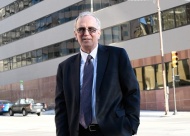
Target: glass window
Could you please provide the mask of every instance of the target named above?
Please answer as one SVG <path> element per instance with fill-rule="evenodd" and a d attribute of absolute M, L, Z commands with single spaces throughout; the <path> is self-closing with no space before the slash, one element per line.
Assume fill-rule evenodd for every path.
<path fill-rule="evenodd" d="M 84 0 L 84 10 L 87 11 L 91 11 L 91 0 Z"/>
<path fill-rule="evenodd" d="M 42 62 L 42 49 L 38 49 L 36 52 L 37 56 L 37 62 Z"/>
<path fill-rule="evenodd" d="M 86 1 L 82 1 L 78 3 L 78 12 L 80 13 L 85 10 L 84 7 L 84 2 Z"/>
<path fill-rule="evenodd" d="M 68 54 L 68 51 L 66 47 L 66 42 L 64 41 L 60 43 L 61 47 L 60 53 L 62 55 L 60 56 L 64 56 Z"/>
<path fill-rule="evenodd" d="M 80 46 L 78 42 L 78 41 L 73 39 L 74 41 L 74 52 L 79 52 L 80 48 Z"/>
<path fill-rule="evenodd" d="M 47 29 L 51 28 L 52 26 L 52 15 L 51 17 L 50 15 L 46 17 L 46 24 L 45 24 Z"/>
<path fill-rule="evenodd" d="M 112 27 L 113 41 L 113 42 L 117 42 L 121 41 L 121 29 L 120 25 L 118 26 L 116 26 Z"/>
<path fill-rule="evenodd" d="M 67 22 L 71 20 L 71 12 L 70 7 L 68 7 L 64 9 L 64 14 L 65 22 Z"/>
<path fill-rule="evenodd" d="M 105 8 L 109 6 L 109 0 L 102 0 L 102 8 Z"/>
<path fill-rule="evenodd" d="M 101 31 L 101 35 L 100 36 L 99 43 L 104 45 L 105 44 L 104 41 L 104 33 L 102 29 Z"/>
<path fill-rule="evenodd" d="M 155 76 L 154 67 L 152 66 L 148 66 L 144 67 L 145 72 L 144 76 L 145 74 L 145 86 L 146 90 L 150 90 L 155 89 Z"/>
<path fill-rule="evenodd" d="M 139 19 L 135 19 L 137 20 L 130 21 L 131 33 L 131 38 L 134 38 L 139 37 L 143 35 L 144 35 L 144 31 L 141 29 L 141 25 L 140 24 Z"/>
<path fill-rule="evenodd" d="M 17 68 L 17 60 L 15 55 L 13 58 L 13 69 Z"/>
<path fill-rule="evenodd" d="M 136 74 L 137 80 L 138 81 L 140 90 L 144 90 L 144 86 L 143 75 L 142 76 L 143 73 L 142 68 L 136 68 L 134 69 Z"/>
<path fill-rule="evenodd" d="M 21 55 L 17 55 L 16 58 L 17 64 L 17 68 L 21 67 Z"/>
<path fill-rule="evenodd" d="M 123 24 L 121 24 L 121 34 L 122 38 L 121 36 L 122 40 L 125 40 L 123 41 L 130 39 L 130 24 L 131 23 L 127 22 Z"/>
<path fill-rule="evenodd" d="M 0 34 L 0 47 L 3 43 L 2 34 L 1 36 Z"/>
<path fill-rule="evenodd" d="M 111 28 L 107 28 L 105 29 L 104 30 L 104 40 L 106 45 L 110 44 L 111 42 L 112 44 L 112 32 Z"/>
<path fill-rule="evenodd" d="M 182 60 L 178 61 L 178 66 L 175 71 L 175 75 L 178 75 L 179 77 L 179 82 L 176 82 L 176 87 L 179 86 L 185 86 L 190 85 L 190 70 L 189 63 L 190 65 L 189 60 L 190 59 L 184 59 L 186 60 Z"/>
<path fill-rule="evenodd" d="M 62 55 L 60 54 L 61 46 L 60 44 L 56 44 L 52 46 L 54 46 L 54 54 L 55 58 L 58 57 L 59 57 Z"/>
<path fill-rule="evenodd" d="M 172 77 L 172 69 L 171 62 L 169 62 L 165 64 L 166 68 L 166 78 L 167 86 L 169 86 L 170 88 L 174 85 L 171 84 L 173 83 L 172 80 L 173 82 Z"/>
<path fill-rule="evenodd" d="M 96 0 L 94 1 L 93 2 L 93 11 L 97 11 L 97 10 L 101 9 L 101 0 Z"/>
<path fill-rule="evenodd" d="M 49 46 L 48 49 L 48 59 L 50 59 L 54 58 L 54 46 Z"/>
<path fill-rule="evenodd" d="M 13 58 L 12 57 L 7 59 L 8 61 L 8 70 L 14 69 L 13 68 Z"/>
<path fill-rule="evenodd" d="M 66 22 L 64 15 L 64 11 L 65 13 L 64 9 L 63 9 L 59 11 L 58 14 L 58 18 L 59 22 L 58 20 L 59 24 L 61 24 Z"/>
<path fill-rule="evenodd" d="M 0 11 L 0 20 L 2 20 L 5 16 L 5 8 L 1 8 Z"/>
<path fill-rule="evenodd" d="M 162 72 L 163 74 L 162 69 L 162 64 L 157 64 L 156 66 L 155 64 L 155 69 L 156 75 L 155 73 L 156 79 L 156 89 L 160 89 L 164 88 L 163 82 L 163 78 L 162 74 L 163 76 Z"/>
<path fill-rule="evenodd" d="M 71 20 L 75 19 L 79 14 L 78 11 L 78 4 L 73 4 L 75 5 L 72 5 L 70 9 L 71 9 Z"/>
<path fill-rule="evenodd" d="M 185 9 L 187 7 L 184 6 L 180 6 L 182 7 L 175 8 L 175 17 L 176 27 L 186 25 L 187 23 L 187 17 Z"/>
<path fill-rule="evenodd" d="M 44 18 L 40 19 L 40 31 L 46 30 L 46 17 L 42 17 Z"/>
<path fill-rule="evenodd" d="M 188 23 L 190 23 L 190 4 L 187 4 L 186 7 L 187 20 Z"/>
<path fill-rule="evenodd" d="M 36 50 L 32 51 L 31 50 L 31 54 L 32 64 L 37 63 L 37 57 Z"/>
<path fill-rule="evenodd" d="M 0 60 L 0 72 L 3 72 L 3 60 Z"/>
<path fill-rule="evenodd" d="M 69 55 L 71 53 L 74 53 L 74 45 L 73 40 L 68 40 L 67 42 L 66 40 L 67 50 L 69 51 Z"/>
<path fill-rule="evenodd" d="M 25 53 L 21 55 L 22 65 L 22 66 L 26 66 L 26 53 Z"/>
<path fill-rule="evenodd" d="M 32 64 L 31 52 L 27 52 L 26 55 L 26 64 L 28 65 Z"/>
<path fill-rule="evenodd" d="M 44 47 L 42 50 L 42 57 L 43 61 L 48 60 L 48 47 Z"/>
<path fill-rule="evenodd" d="M 8 70 L 8 59 L 4 59 L 3 62 L 3 69 L 4 71 Z"/>
<path fill-rule="evenodd" d="M 153 14 L 151 18 L 152 18 L 152 25 L 153 33 L 159 32 L 159 27 L 158 14 Z"/>
<path fill-rule="evenodd" d="M 59 13 L 55 12 L 57 13 L 54 13 L 50 16 L 52 16 L 52 27 L 57 26 L 59 23 Z M 63 17 L 64 17 L 64 16 L 63 15 Z"/>
<path fill-rule="evenodd" d="M 174 9 L 169 9 L 171 10 L 164 11 L 162 14 L 163 26 L 163 30 L 166 30 L 171 29 L 175 27 L 174 18 Z"/>

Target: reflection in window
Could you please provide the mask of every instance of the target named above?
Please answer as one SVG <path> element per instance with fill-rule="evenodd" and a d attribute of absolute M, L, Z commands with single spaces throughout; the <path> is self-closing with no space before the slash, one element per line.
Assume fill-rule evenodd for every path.
<path fill-rule="evenodd" d="M 186 7 L 187 20 L 188 23 L 190 23 L 190 4 L 187 4 Z"/>
<path fill-rule="evenodd" d="M 42 59 L 43 61 L 48 60 L 48 47 L 46 47 L 42 49 Z"/>
<path fill-rule="evenodd" d="M 8 70 L 8 59 L 4 59 L 3 64 L 3 70 L 6 71 Z"/>
<path fill-rule="evenodd" d="M 123 24 L 121 24 L 121 28 L 122 40 L 125 40 L 123 41 L 130 39 L 130 24 L 131 23 L 127 22 Z"/>
<path fill-rule="evenodd" d="M 178 64 L 177 71 L 174 72 L 176 72 L 175 75 L 179 75 L 179 77 L 180 81 L 176 83 L 176 87 L 179 86 L 183 86 L 190 85 L 190 72 L 189 59 L 184 59 L 186 60 L 178 61 Z"/>
<path fill-rule="evenodd" d="M 80 46 L 77 40 L 74 40 L 74 52 L 79 52 L 80 48 Z"/>
<path fill-rule="evenodd" d="M 93 11 L 97 11 L 97 10 L 101 9 L 101 0 L 95 0 L 93 3 Z"/>
<path fill-rule="evenodd" d="M 163 26 L 163 30 L 166 30 L 171 29 L 175 27 L 174 18 L 174 10 L 172 9 L 170 10 L 164 11 L 162 14 Z"/>
<path fill-rule="evenodd" d="M 64 56 L 68 54 L 68 51 L 66 47 L 66 42 L 64 41 L 65 42 L 61 42 L 60 46 L 61 44 L 61 48 L 60 52 L 61 56 Z"/>
<path fill-rule="evenodd" d="M 139 19 L 135 19 L 137 20 L 134 20 L 130 22 L 131 32 L 131 38 L 134 38 L 139 37 L 143 35 L 143 31 L 141 29 Z"/>
<path fill-rule="evenodd" d="M 73 50 L 74 45 L 73 40 L 68 40 L 66 43 L 68 51 L 69 51 L 69 55 L 71 53 L 74 53 L 74 48 Z"/>
<path fill-rule="evenodd" d="M 62 56 L 61 55 L 59 49 L 60 51 L 61 47 L 60 44 L 55 44 L 54 47 L 54 54 L 55 58 Z"/>
<path fill-rule="evenodd" d="M 21 58 L 22 62 L 21 62 L 23 67 L 24 66 L 26 65 L 26 53 L 25 53 L 21 55 Z"/>
<path fill-rule="evenodd" d="M 36 52 L 37 58 L 37 62 L 42 62 L 42 49 L 38 49 Z"/>
<path fill-rule="evenodd" d="M 14 56 L 13 59 L 13 69 L 17 68 L 17 63 L 16 56 Z"/>
<path fill-rule="evenodd" d="M 32 51 L 31 50 L 31 54 L 32 64 L 37 63 L 37 57 L 36 50 Z"/>
<path fill-rule="evenodd" d="M 31 56 L 31 52 L 27 52 L 26 55 L 26 61 L 27 65 L 28 65 L 32 64 Z"/>
<path fill-rule="evenodd" d="M 109 44 L 112 43 L 112 32 L 111 28 L 107 28 L 105 29 L 104 30 L 104 41 L 107 46 Z"/>
<path fill-rule="evenodd" d="M 152 66 L 146 66 L 145 68 L 144 66 L 145 74 L 145 84 L 146 90 L 150 90 L 155 89 L 155 76 L 154 72 L 155 74 L 154 67 Z"/>
<path fill-rule="evenodd" d="M 17 55 L 16 58 L 17 64 L 17 68 L 21 67 L 21 55 Z"/>
<path fill-rule="evenodd" d="M 188 24 L 187 23 L 187 18 L 185 8 L 185 6 L 180 6 L 182 7 L 175 8 L 175 17 L 176 27 L 180 26 Z"/>
<path fill-rule="evenodd" d="M 48 46 L 48 59 L 50 59 L 54 58 L 54 46 Z"/>
<path fill-rule="evenodd" d="M 99 43 L 104 45 L 105 44 L 104 41 L 104 33 L 102 29 L 101 31 L 101 35 L 100 36 Z"/>
<path fill-rule="evenodd" d="M 121 41 L 121 29 L 120 25 L 118 26 L 116 26 L 112 27 L 112 31 L 113 33 L 112 32 L 113 36 L 113 42 L 117 42 Z"/>
<path fill-rule="evenodd" d="M 153 33 L 159 32 L 159 27 L 158 14 L 153 14 L 151 18 L 152 18 L 152 25 Z"/>
<path fill-rule="evenodd" d="M 0 72 L 4 71 L 3 70 L 3 60 L 0 60 Z"/>
<path fill-rule="evenodd" d="M 163 78 L 162 74 L 163 76 L 162 71 L 162 64 L 158 64 L 156 65 L 155 66 L 155 70 L 156 74 L 155 72 L 156 80 L 156 89 L 160 89 L 164 87 L 163 82 Z"/>
<path fill-rule="evenodd" d="M 75 4 L 71 6 L 71 20 L 75 19 L 79 14 L 78 9 L 78 4 Z"/>
<path fill-rule="evenodd" d="M 144 84 L 143 79 L 143 74 L 142 76 L 143 73 L 142 68 L 135 68 L 136 78 L 137 76 L 137 82 L 138 80 L 140 90 L 144 90 L 144 86 L 143 88 Z"/>

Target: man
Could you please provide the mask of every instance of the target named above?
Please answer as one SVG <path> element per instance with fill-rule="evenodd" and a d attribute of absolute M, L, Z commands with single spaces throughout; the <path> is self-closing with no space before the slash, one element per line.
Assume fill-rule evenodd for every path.
<path fill-rule="evenodd" d="M 125 50 L 121 48 L 97 44 L 101 33 L 99 19 L 89 12 L 82 12 L 75 21 L 74 33 L 76 38 L 80 45 L 80 53 L 77 54 L 60 63 L 58 68 L 56 82 L 57 80 L 55 102 L 55 116 L 56 132 L 57 136 L 129 136 L 136 134 L 139 124 L 140 102 L 140 95 L 138 83 L 127 54 Z M 91 71 L 89 72 L 88 68 L 86 66 L 90 67 Z M 87 85 L 90 89 L 84 89 Z M 90 76 L 89 80 L 85 79 Z"/>

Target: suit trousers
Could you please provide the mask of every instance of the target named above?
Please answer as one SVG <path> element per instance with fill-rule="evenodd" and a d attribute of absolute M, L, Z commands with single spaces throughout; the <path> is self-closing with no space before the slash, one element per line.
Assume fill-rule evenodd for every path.
<path fill-rule="evenodd" d="M 94 130 L 92 131 L 91 132 L 89 126 L 86 130 L 82 125 L 79 125 L 79 136 L 104 136 L 98 125 L 97 124 L 95 132 Z"/>

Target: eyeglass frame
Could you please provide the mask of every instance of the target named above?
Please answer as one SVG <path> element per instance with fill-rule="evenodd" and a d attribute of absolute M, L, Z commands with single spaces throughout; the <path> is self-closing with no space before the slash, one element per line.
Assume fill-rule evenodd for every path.
<path fill-rule="evenodd" d="M 84 27 L 80 27 L 77 29 L 75 30 L 80 34 L 84 34 L 86 31 L 87 30 L 89 34 L 95 33 L 98 29 L 94 27 L 90 27 L 86 28 Z M 81 29 L 81 30 L 80 31 L 80 29 Z M 92 29 L 92 30 L 91 31 L 91 29 Z"/>

